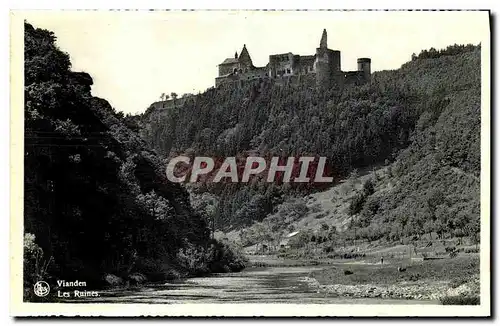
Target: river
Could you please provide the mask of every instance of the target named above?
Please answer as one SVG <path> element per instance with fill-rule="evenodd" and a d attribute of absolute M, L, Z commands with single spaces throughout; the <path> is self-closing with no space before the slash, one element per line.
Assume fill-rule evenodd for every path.
<path fill-rule="evenodd" d="M 99 302 L 118 303 L 149 303 L 166 304 L 189 303 L 280 303 L 313 304 L 323 303 L 336 304 L 435 304 L 435 302 L 426 301 L 370 298 L 360 298 L 340 297 L 318 291 L 309 285 L 304 279 L 312 271 L 324 268 L 319 266 L 307 266 L 303 267 L 252 267 L 238 273 L 215 274 L 205 277 L 199 277 L 153 284 L 138 288 L 101 291 L 98 298 L 85 298 L 84 302 L 93 303 Z M 82 302 L 81 298 L 78 302 Z"/>

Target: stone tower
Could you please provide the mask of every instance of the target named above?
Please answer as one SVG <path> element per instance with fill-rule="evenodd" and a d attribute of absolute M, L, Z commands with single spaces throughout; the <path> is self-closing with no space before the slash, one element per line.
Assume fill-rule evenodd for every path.
<path fill-rule="evenodd" d="M 369 58 L 358 58 L 357 61 L 358 67 L 358 71 L 362 71 L 363 73 L 363 77 L 365 82 L 369 82 L 371 78 L 371 59 Z"/>
<path fill-rule="evenodd" d="M 321 38 L 319 48 L 316 49 L 316 58 L 314 63 L 316 74 L 316 82 L 318 86 L 323 87 L 329 87 L 336 81 L 340 82 L 342 74 L 340 68 L 340 51 L 336 51 L 328 49 L 327 40 L 327 34 L 326 29 L 324 29 Z"/>

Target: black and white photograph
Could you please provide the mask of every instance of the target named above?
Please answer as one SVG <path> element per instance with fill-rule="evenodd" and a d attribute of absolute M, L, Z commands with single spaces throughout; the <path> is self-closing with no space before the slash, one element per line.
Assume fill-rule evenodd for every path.
<path fill-rule="evenodd" d="M 11 298 L 14 315 L 163 316 L 490 316 L 490 35 L 491 13 L 487 10 L 397 10 L 63 10 L 10 11 L 11 24 L 11 178 Z"/>

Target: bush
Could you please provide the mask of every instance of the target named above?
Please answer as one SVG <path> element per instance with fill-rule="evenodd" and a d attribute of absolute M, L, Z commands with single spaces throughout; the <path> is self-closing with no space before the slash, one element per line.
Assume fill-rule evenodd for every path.
<path fill-rule="evenodd" d="M 354 215 L 360 212 L 367 197 L 364 192 L 360 192 L 362 193 L 358 193 L 353 197 L 351 199 L 349 205 L 349 213 L 350 215 Z"/>
<path fill-rule="evenodd" d="M 149 281 L 153 282 L 174 279 L 178 279 L 184 276 L 178 269 L 178 266 L 172 262 L 167 261 L 164 259 L 159 259 L 147 258 L 139 257 L 135 265 L 134 270 L 139 272 L 145 275 Z"/>
<path fill-rule="evenodd" d="M 213 272 L 221 273 L 226 272 L 236 272 L 244 269 L 247 263 L 247 259 L 237 247 L 224 242 L 212 240 L 206 248 L 189 245 L 185 248 L 179 250 L 177 257 L 179 263 L 190 275 L 201 275 Z"/>
<path fill-rule="evenodd" d="M 362 210 L 364 204 L 367 198 L 374 193 L 374 184 L 372 178 L 366 180 L 361 191 L 356 193 L 355 197 L 352 197 L 349 205 L 349 214 L 354 215 L 358 213 Z M 370 209 L 375 211 L 378 210 L 378 203 L 373 201 L 373 207 L 370 207 Z"/>
<path fill-rule="evenodd" d="M 367 179 L 363 185 L 363 192 L 364 192 L 366 196 L 368 196 L 374 193 L 374 184 L 371 178 L 369 179 Z"/>
<path fill-rule="evenodd" d="M 233 245 L 219 241 L 213 240 L 210 246 L 209 253 L 209 268 L 210 272 L 236 272 L 240 271 L 245 268 L 248 262 L 247 258 L 243 254 L 240 250 Z"/>
<path fill-rule="evenodd" d="M 207 261 L 207 255 L 203 247 L 196 247 L 190 244 L 186 247 L 180 249 L 177 255 L 177 259 L 180 266 L 186 270 L 187 270 L 189 274 L 196 275 L 202 275 L 209 272 Z"/>
<path fill-rule="evenodd" d="M 327 246 L 323 248 L 323 250 L 325 253 L 329 253 L 334 252 L 334 250 L 333 246 Z"/>
<path fill-rule="evenodd" d="M 31 290 L 35 283 L 43 280 L 48 281 L 49 276 L 47 271 L 53 261 L 52 257 L 45 259 L 43 251 L 36 243 L 35 240 L 35 235 L 27 232 L 24 236 L 24 259 L 23 263 L 24 271 L 24 292 L 25 300 L 33 299 Z"/>
<path fill-rule="evenodd" d="M 445 248 L 446 253 L 456 252 L 455 251 L 457 250 L 456 247 L 448 247 L 450 246 L 446 247 Z"/>
<path fill-rule="evenodd" d="M 417 281 L 421 279 L 422 279 L 422 275 L 419 273 L 414 273 L 416 274 L 412 274 L 409 276 L 409 280 L 413 282 Z"/>
<path fill-rule="evenodd" d="M 452 280 L 449 284 L 450 287 L 452 288 L 456 288 L 463 284 L 467 283 L 469 281 L 469 277 L 460 277 Z"/>
<path fill-rule="evenodd" d="M 323 212 L 325 211 L 321 212 L 315 215 L 314 216 L 315 219 L 319 219 L 323 218 L 328 215 L 328 212 Z"/>

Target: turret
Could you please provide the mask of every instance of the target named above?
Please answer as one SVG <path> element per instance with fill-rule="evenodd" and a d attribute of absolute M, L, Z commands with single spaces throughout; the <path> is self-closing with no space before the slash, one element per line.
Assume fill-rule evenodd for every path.
<path fill-rule="evenodd" d="M 363 74 L 365 81 L 370 81 L 371 77 L 371 59 L 369 58 L 359 58 L 357 59 L 358 71 L 363 71 Z"/>

